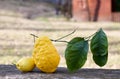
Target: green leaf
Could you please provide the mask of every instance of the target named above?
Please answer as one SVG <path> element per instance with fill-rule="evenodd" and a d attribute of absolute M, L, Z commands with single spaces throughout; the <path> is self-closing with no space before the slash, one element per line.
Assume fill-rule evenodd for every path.
<path fill-rule="evenodd" d="M 69 42 L 65 51 L 65 57 L 68 70 L 72 72 L 76 71 L 84 65 L 87 59 L 87 55 L 89 47 L 88 45 L 88 41 L 85 41 L 84 38 L 78 37 L 73 38 L 70 42 Z"/>
<path fill-rule="evenodd" d="M 104 66 L 107 62 L 108 56 L 108 42 L 106 34 L 104 33 L 102 29 L 99 29 L 99 30 L 92 39 L 90 44 L 90 48 L 92 52 L 93 56 L 93 59 L 96 64 L 100 66 Z"/>
<path fill-rule="evenodd" d="M 93 55 L 97 56 L 101 55 L 102 56 L 107 54 L 108 46 L 108 42 L 107 37 L 103 30 L 101 29 L 103 28 L 99 29 L 99 30 L 91 40 L 90 47 Z"/>
<path fill-rule="evenodd" d="M 95 63 L 101 67 L 105 65 L 107 63 L 108 57 L 108 52 L 106 55 L 100 56 L 102 55 L 94 56 L 93 54 L 93 59 Z"/>

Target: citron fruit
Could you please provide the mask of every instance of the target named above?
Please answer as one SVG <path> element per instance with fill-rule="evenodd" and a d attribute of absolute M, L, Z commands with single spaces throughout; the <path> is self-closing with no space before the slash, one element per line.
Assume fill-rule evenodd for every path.
<path fill-rule="evenodd" d="M 35 62 L 37 68 L 44 72 L 49 73 L 55 72 L 58 66 L 60 60 L 60 56 L 57 51 L 56 49 L 49 38 L 46 36 L 42 36 L 44 37 L 40 37 L 36 39 L 33 51 L 33 55 L 32 53 L 33 57 L 33 58 Z"/>
<path fill-rule="evenodd" d="M 16 64 L 17 69 L 23 72 L 33 71 L 32 70 L 34 69 L 35 65 L 34 61 L 32 57 L 24 57 L 20 59 Z"/>

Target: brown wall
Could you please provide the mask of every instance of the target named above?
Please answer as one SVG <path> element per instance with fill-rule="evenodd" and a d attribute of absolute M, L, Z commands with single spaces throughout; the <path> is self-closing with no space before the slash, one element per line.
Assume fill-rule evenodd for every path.
<path fill-rule="evenodd" d="M 97 0 L 88 0 L 88 5 L 87 3 L 85 8 L 84 6 L 83 8 L 82 1 L 86 2 L 84 1 L 86 0 L 73 0 L 73 17 L 75 20 L 84 21 L 88 21 L 90 16 L 90 20 L 93 21 L 95 19 L 96 7 L 97 5 L 98 7 Z M 111 11 L 111 0 L 100 0 L 101 4 L 98 12 L 98 16 L 97 20 L 100 21 L 111 21 L 112 20 L 111 17 L 112 16 Z M 89 7 L 89 12 L 90 12 L 88 15 L 88 11 L 87 6 Z"/>
<path fill-rule="evenodd" d="M 120 12 L 116 12 L 112 13 L 112 21 L 119 22 L 120 22 Z"/>
<path fill-rule="evenodd" d="M 100 20 L 105 21 L 111 21 L 111 15 L 112 17 L 111 13 L 112 15 L 111 10 L 111 0 L 101 0 L 101 6 L 99 14 L 99 20 L 102 21 Z"/>
<path fill-rule="evenodd" d="M 72 9 L 73 13 L 72 11 L 73 17 L 74 19 L 80 21 L 88 21 L 88 16 L 87 7 L 85 5 L 87 4 L 83 4 L 86 2 L 84 2 L 86 0 L 83 0 L 83 1 L 82 3 L 82 0 L 73 0 L 72 1 L 73 9 L 72 7 L 73 11 Z"/>

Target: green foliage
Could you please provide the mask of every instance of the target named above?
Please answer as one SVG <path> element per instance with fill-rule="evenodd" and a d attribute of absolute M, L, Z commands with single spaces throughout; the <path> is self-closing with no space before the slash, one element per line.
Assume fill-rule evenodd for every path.
<path fill-rule="evenodd" d="M 93 59 L 96 64 L 100 66 L 100 67 L 105 65 L 107 63 L 108 55 L 108 42 L 107 37 L 103 30 L 102 29 L 102 28 L 98 30 L 99 31 L 94 34 L 88 37 L 87 36 L 87 40 L 84 36 L 84 38 L 80 37 L 76 37 L 74 38 L 69 42 L 68 43 L 67 47 L 65 51 L 65 57 L 68 70 L 72 72 L 76 71 L 82 67 L 85 63 L 87 59 L 87 57 L 89 46 L 88 41 L 90 41 L 90 47 L 91 50 L 93 55 Z M 91 36 L 93 38 L 90 40 Z"/>
<path fill-rule="evenodd" d="M 108 52 L 107 54 L 102 56 L 100 55 L 97 56 L 93 55 L 93 59 L 95 63 L 101 67 L 105 65 L 107 62 L 108 56 Z"/>
<path fill-rule="evenodd" d="M 102 56 L 107 54 L 108 44 L 107 36 L 106 35 L 101 28 L 95 35 L 92 39 L 90 45 L 91 50 L 93 55 L 97 56 L 100 55 Z"/>
<path fill-rule="evenodd" d="M 100 66 L 104 66 L 106 64 L 108 55 L 108 42 L 106 34 L 104 33 L 102 29 L 98 29 L 100 30 L 94 35 L 96 36 L 93 36 L 93 37 L 90 44 L 90 48 L 92 52 L 93 56 L 93 59 L 96 64 Z"/>
<path fill-rule="evenodd" d="M 65 52 L 65 57 L 68 69 L 71 71 L 75 71 L 82 67 L 85 63 L 87 59 L 88 47 L 88 41 L 85 41 L 84 38 L 78 37 L 73 38 L 68 44 Z"/>

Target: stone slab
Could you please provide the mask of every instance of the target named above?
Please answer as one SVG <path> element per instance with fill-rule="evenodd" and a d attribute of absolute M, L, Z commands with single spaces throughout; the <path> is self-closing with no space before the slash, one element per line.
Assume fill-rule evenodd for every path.
<path fill-rule="evenodd" d="M 80 69 L 79 71 L 72 73 L 71 73 L 66 69 L 68 68 L 62 67 L 58 67 L 57 71 L 53 73 L 44 73 L 39 70 L 36 68 L 31 72 L 24 73 L 19 71 L 14 65 L 0 65 L 0 79 L 120 79 L 120 69 L 86 69 L 88 68 L 84 69 Z"/>

